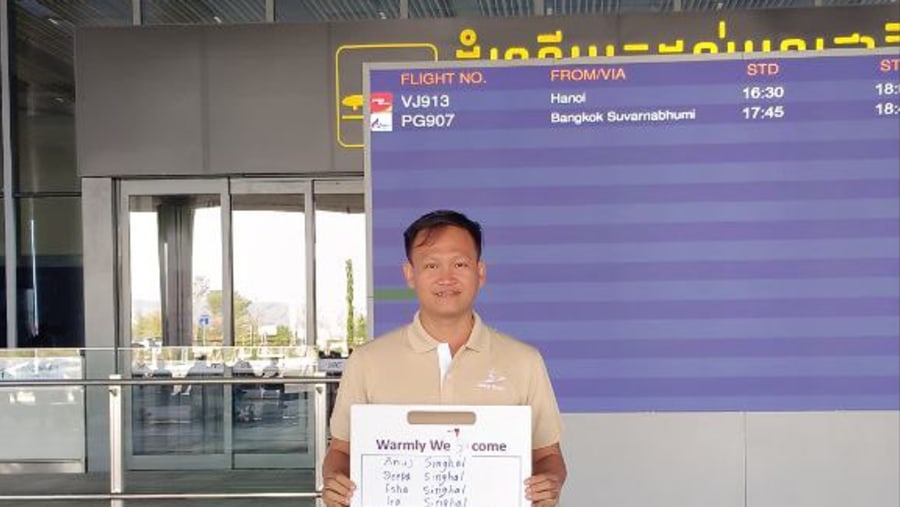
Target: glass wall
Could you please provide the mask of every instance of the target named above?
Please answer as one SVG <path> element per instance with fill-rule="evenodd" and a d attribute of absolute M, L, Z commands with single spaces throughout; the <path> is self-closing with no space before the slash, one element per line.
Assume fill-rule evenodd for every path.
<path fill-rule="evenodd" d="M 12 60 L 15 103 L 14 114 L 17 152 L 15 191 L 25 193 L 78 192 L 80 188 L 76 171 L 75 148 L 74 32 L 78 26 L 119 26 L 132 24 L 132 8 L 130 0 L 15 0 L 11 23 L 14 35 Z"/>
<path fill-rule="evenodd" d="M 13 163 L 13 181 L 4 182 L 12 187 L 17 215 L 17 259 L 6 260 L 17 263 L 17 280 L 16 284 L 18 347 L 77 347 L 83 345 L 83 311 L 80 185 L 77 174 L 75 148 L 74 31 L 79 26 L 127 26 L 133 21 L 131 0 L 16 0 L 9 2 L 11 36 L 11 90 L 14 156 Z"/>
<path fill-rule="evenodd" d="M 18 199 L 18 232 L 17 305 L 18 347 L 72 347 L 83 343 L 83 281 L 82 270 L 81 205 L 79 197 L 46 197 L 39 194 L 33 197 L 22 197 Z"/>
<path fill-rule="evenodd" d="M 312 344 L 306 332 L 307 313 L 306 280 L 306 218 L 304 194 L 247 194 L 232 196 L 232 261 L 234 277 L 233 314 L 235 345 L 247 347 L 268 346 L 292 346 Z"/>
<path fill-rule="evenodd" d="M 811 7 L 815 5 L 815 0 L 769 0 L 762 2 L 750 2 L 739 0 L 682 0 L 682 10 L 686 11 L 729 10 L 754 9 L 767 8 L 765 9 L 781 8 L 804 7 Z"/>
<path fill-rule="evenodd" d="M 121 244 L 128 246 L 122 265 L 120 292 L 131 308 L 122 310 L 124 320 L 130 322 L 130 339 L 123 342 L 121 368 L 135 378 L 184 378 L 186 383 L 173 386 L 136 386 L 130 389 L 130 451 L 126 457 L 131 470 L 192 467 L 209 469 L 312 468 L 315 421 L 314 397 L 309 387 L 286 382 L 267 383 L 259 379 L 285 379 L 316 374 L 317 360 L 308 314 L 311 286 L 308 274 L 311 242 L 310 225 L 311 181 L 293 179 L 213 179 L 132 181 L 121 183 Z M 241 383 L 229 387 L 195 384 L 191 378 L 241 377 Z M 361 185 L 357 185 L 353 202 L 362 203 Z"/>
<path fill-rule="evenodd" d="M 265 0 L 247 0 L 233 1 L 211 0 L 142 0 L 141 18 L 142 24 L 150 25 L 171 24 L 223 24 L 265 22 Z"/>
<path fill-rule="evenodd" d="M 0 210 L 3 210 L 0 219 L 0 290 L 0 322 L 0 349 L 6 348 L 7 344 L 7 339 L 6 332 L 7 328 L 6 307 L 6 279 L 5 266 L 6 262 L 5 243 L 5 201 L 3 192 L 5 187 L 5 181 L 3 168 L 4 152 L 2 137 L 0 138 Z M 0 78 L 0 94 L 7 88 L 7 84 Z M 0 118 L 5 118 L 5 112 L 0 102 Z M 6 44 L 6 41 L 0 41 L 0 44 Z M 4 134 L 0 127 L 0 136 Z"/>
<path fill-rule="evenodd" d="M 275 7 L 275 21 L 282 22 L 310 22 L 376 20 L 381 19 L 394 19 L 400 17 L 400 0 L 276 0 Z"/>
<path fill-rule="evenodd" d="M 364 198 L 361 191 L 356 193 L 347 188 L 352 182 L 317 182 L 315 188 L 315 209 L 316 235 L 315 246 L 316 268 L 316 319 L 319 350 L 325 353 L 337 352 L 343 354 L 369 338 L 369 322 L 366 295 L 367 291 Z"/>
<path fill-rule="evenodd" d="M 7 338 L 6 331 L 7 327 L 6 306 L 6 277 L 5 266 L 6 262 L 5 247 L 5 217 L 0 217 L 0 282 L 3 282 L 0 286 L 4 289 L 0 294 L 0 349 L 7 347 Z M 5 205 L 5 200 L 0 196 L 0 209 L 3 209 Z M 2 156 L 2 147 L 0 147 L 0 156 Z"/>
<path fill-rule="evenodd" d="M 129 206 L 129 243 L 131 315 L 131 346 L 224 346 L 221 206 L 219 195 L 195 195 L 131 196 Z"/>
<path fill-rule="evenodd" d="M 534 15 L 534 3 L 530 0 L 409 0 L 409 18 L 472 17 L 495 17 L 528 16 Z"/>
<path fill-rule="evenodd" d="M 648 12 L 663 12 L 675 10 L 674 0 L 590 0 L 586 1 L 572 0 L 544 0 L 545 15 L 570 15 L 593 14 L 613 14 L 619 12 L 643 11 Z"/>

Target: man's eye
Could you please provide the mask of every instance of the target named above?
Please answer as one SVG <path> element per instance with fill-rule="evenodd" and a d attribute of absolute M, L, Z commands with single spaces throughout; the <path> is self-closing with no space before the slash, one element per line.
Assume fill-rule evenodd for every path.
<path fill-rule="evenodd" d="M 425 269 L 433 269 L 437 268 L 437 264 L 433 263 L 428 263 L 426 264 L 425 265 Z"/>
<path fill-rule="evenodd" d="M 454 265 L 458 268 L 464 268 L 468 267 L 468 264 L 469 263 L 460 261 L 461 262 L 458 262 Z"/>

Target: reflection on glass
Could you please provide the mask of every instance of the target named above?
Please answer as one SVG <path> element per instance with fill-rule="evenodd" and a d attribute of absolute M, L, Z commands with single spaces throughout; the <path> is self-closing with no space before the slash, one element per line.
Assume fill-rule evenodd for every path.
<path fill-rule="evenodd" d="M 220 0 L 142 0 L 142 23 L 148 25 L 171 24 L 219 24 L 265 22 L 265 0 L 242 0 L 238 2 L 224 2 Z"/>
<path fill-rule="evenodd" d="M 18 347 L 78 347 L 83 345 L 83 279 L 81 221 L 81 205 L 79 197 L 18 198 L 18 226 L 17 307 Z"/>
<path fill-rule="evenodd" d="M 4 217 L 0 217 L 0 252 L 3 252 L 0 255 L 0 285 L 3 289 L 0 293 L 0 349 L 7 347 L 7 342 L 6 331 L 7 327 L 6 306 L 6 293 L 5 288 L 6 284 L 5 271 L 5 212 Z M 4 209 L 4 199 L 0 198 L 0 210 Z M 2 147 L 0 147 L 0 155 L 2 155 Z"/>
<path fill-rule="evenodd" d="M 9 436 L 0 447 L 0 462 L 25 463 L 39 461 L 84 461 L 84 388 L 80 386 L 26 387 L 3 387 L 4 383 L 51 379 L 58 380 L 83 378 L 83 358 L 79 349 L 24 349 L 0 350 L 0 432 Z"/>
<path fill-rule="evenodd" d="M 240 346 L 273 345 L 305 345 L 307 341 L 306 332 L 305 218 L 304 195 L 233 195 L 232 202 L 233 295 L 235 344 Z"/>
<path fill-rule="evenodd" d="M 600 0 L 583 1 L 561 0 L 544 0 L 544 14 L 550 15 L 610 14 L 621 12 L 661 12 L 673 10 L 673 0 L 632 0 L 628 2 Z M 695 4 L 705 3 L 713 8 L 718 4 L 720 9 L 722 4 L 720 0 L 696 0 Z M 684 0 L 688 3 L 692 0 Z"/>
<path fill-rule="evenodd" d="M 814 7 L 817 5 L 816 0 L 784 0 L 764 2 L 729 2 L 721 0 L 683 0 L 681 8 L 682 11 L 711 11 L 734 10 L 763 9 Z M 874 3 L 879 3 L 878 0 L 871 2 L 861 2 L 858 0 L 824 0 L 818 3 L 819 6 L 844 5 L 852 5 L 856 6 Z M 883 3 L 887 3 L 894 0 L 884 0 Z"/>
<path fill-rule="evenodd" d="M 220 454 L 224 452 L 224 416 L 227 389 L 231 389 L 233 448 L 234 454 L 295 454 L 311 452 L 314 419 L 312 393 L 307 386 L 276 383 L 262 384 L 254 380 L 261 379 L 309 376 L 315 373 L 316 357 L 313 348 L 272 346 L 238 347 L 151 347 L 127 350 L 133 378 L 186 379 L 184 384 L 160 386 L 140 386 L 132 388 L 132 447 L 134 455 L 183 455 Z M 210 378 L 221 377 L 229 373 L 234 377 L 247 379 L 246 383 L 231 386 L 193 385 L 188 383 L 191 378 Z"/>
<path fill-rule="evenodd" d="M 81 379 L 83 375 L 83 360 L 80 349 L 50 348 L 40 348 L 32 349 L 18 348 L 20 349 L 0 350 L 0 380 L 18 381 L 45 379 Z M 82 389 L 77 386 L 72 387 L 76 389 Z"/>
<path fill-rule="evenodd" d="M 533 15 L 534 11 L 533 1 L 529 0 L 512 1 L 504 0 L 409 0 L 409 18 L 475 17 L 484 16 L 496 17 L 507 16 L 528 16 Z"/>
<path fill-rule="evenodd" d="M 134 455 L 183 455 L 220 454 L 224 452 L 224 387 L 220 385 L 193 385 L 185 383 L 174 385 L 156 385 L 136 386 L 132 388 L 132 451 Z M 183 379 L 221 377 L 224 373 L 225 357 L 221 348 L 177 347 L 151 347 L 131 350 L 131 370 L 133 378 Z"/>
<path fill-rule="evenodd" d="M 317 345 L 321 351 L 346 353 L 348 349 L 367 340 L 369 325 L 366 300 L 366 263 L 364 198 L 362 194 L 329 194 L 315 194 L 316 246 L 316 291 Z"/>
<path fill-rule="evenodd" d="M 4 171 L 0 171 L 0 194 L 2 194 L 2 190 L 4 187 L 4 178 L 5 176 Z M 0 160 L 3 160 L 3 155 L 4 153 L 3 148 L 3 144 L 4 143 L 0 142 Z M 0 80 L 0 94 L 1 94 L 6 85 L 5 86 L 4 80 Z M 3 107 L 1 103 L 0 105 L 0 118 L 2 118 L 4 113 Z M 0 219 L 0 232 L 2 232 L 2 219 Z M 0 203 L 2 203 L 2 199 L 0 199 Z"/>
<path fill-rule="evenodd" d="M 285 378 L 311 375 L 315 372 L 316 358 L 312 347 L 289 347 L 267 346 L 263 347 L 235 347 L 232 351 L 234 360 L 231 364 L 233 377 L 247 378 L 247 383 L 235 385 L 233 389 L 233 449 L 236 454 L 294 454 L 310 452 L 313 444 L 314 406 L 310 387 L 305 385 L 252 383 L 255 378 Z"/>
<path fill-rule="evenodd" d="M 221 346 L 224 342 L 222 303 L 222 255 L 221 208 L 218 195 L 132 196 L 129 202 L 131 314 L 132 343 L 143 345 Z"/>
<path fill-rule="evenodd" d="M 10 88 L 16 95 L 14 114 L 18 161 L 16 165 L 19 191 L 78 191 L 80 187 L 75 161 L 74 80 L 74 37 L 77 27 L 129 25 L 132 20 L 132 0 L 17 0 L 8 2 L 15 22 L 10 23 L 14 34 L 13 77 L 17 80 Z"/>

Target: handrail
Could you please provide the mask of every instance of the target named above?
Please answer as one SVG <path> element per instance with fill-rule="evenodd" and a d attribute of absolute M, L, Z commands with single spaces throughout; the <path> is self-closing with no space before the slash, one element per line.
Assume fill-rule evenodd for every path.
<path fill-rule="evenodd" d="M 20 381 L 0 380 L 0 388 L 23 387 L 48 387 L 109 386 L 175 385 L 182 385 L 187 384 L 204 385 L 285 384 L 297 385 L 312 384 L 336 384 L 340 382 L 340 378 L 334 377 L 217 377 L 208 375 L 195 377 L 179 377 L 160 379 L 149 378 L 111 379 L 39 379 Z"/>
<path fill-rule="evenodd" d="M 189 499 L 211 500 L 228 499 L 315 499 L 320 506 L 323 485 L 322 467 L 327 439 L 325 421 L 328 405 L 325 385 L 340 383 L 340 377 L 309 376 L 297 377 L 221 377 L 208 375 L 170 378 L 122 378 L 117 373 L 106 379 L 35 379 L 20 381 L 9 379 L 0 380 L 0 389 L 51 387 L 80 387 L 99 386 L 107 388 L 109 397 L 110 425 L 110 493 L 80 494 L 11 495 L 0 495 L 0 501 L 66 501 L 109 500 L 112 507 L 121 506 L 124 500 L 166 500 Z M 314 385 L 316 455 L 315 460 L 315 490 L 311 492 L 170 493 L 124 493 L 124 483 L 122 429 L 122 386 L 208 385 L 244 385 L 248 384 L 265 385 L 273 384 L 286 385 Z"/>

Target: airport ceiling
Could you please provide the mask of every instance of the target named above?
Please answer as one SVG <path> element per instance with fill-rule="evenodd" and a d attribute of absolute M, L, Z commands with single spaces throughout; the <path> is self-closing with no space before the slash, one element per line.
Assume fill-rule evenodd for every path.
<path fill-rule="evenodd" d="M 12 28 L 15 34 L 14 70 L 17 86 L 18 109 L 29 114 L 71 114 L 74 99 L 73 66 L 73 34 L 77 26 L 122 26 L 132 24 L 133 7 L 132 0 L 14 0 L 12 12 Z M 141 0 L 141 15 L 143 24 L 251 23 L 264 21 L 266 0 Z M 275 0 L 275 18 L 279 21 L 313 22 L 388 19 L 400 17 L 400 0 Z M 409 18 L 528 16 L 534 14 L 534 0 L 408 0 Z M 543 0 L 545 13 L 558 15 L 605 14 L 621 12 L 659 12 L 672 11 L 677 0 Z M 778 8 L 814 5 L 815 0 L 680 0 L 681 10 L 690 11 Z M 898 0 L 818 0 L 820 5 L 860 5 L 894 3 Z"/>

